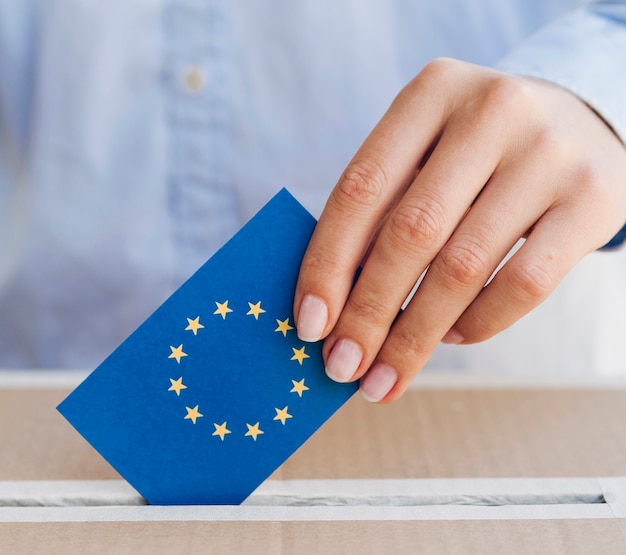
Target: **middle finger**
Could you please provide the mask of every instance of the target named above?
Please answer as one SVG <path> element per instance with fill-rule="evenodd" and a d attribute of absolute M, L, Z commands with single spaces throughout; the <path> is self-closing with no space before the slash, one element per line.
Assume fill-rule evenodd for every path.
<path fill-rule="evenodd" d="M 494 123 L 487 120 L 487 113 L 478 114 L 469 121 L 465 118 L 451 119 L 427 162 L 388 217 L 364 265 L 358 281 L 351 293 L 337 324 L 324 345 L 327 374 L 338 382 L 357 379 L 364 374 L 380 349 L 399 310 L 418 278 L 448 239 L 498 165 L 502 149 L 502 129 L 494 128 Z"/>

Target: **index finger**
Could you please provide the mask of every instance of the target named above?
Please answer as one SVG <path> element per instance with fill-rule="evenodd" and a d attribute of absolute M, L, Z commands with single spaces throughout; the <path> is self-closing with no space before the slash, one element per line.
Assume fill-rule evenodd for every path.
<path fill-rule="evenodd" d="M 294 302 L 294 313 L 299 337 L 305 341 L 315 341 L 329 334 L 337 321 L 350 291 L 355 273 L 382 218 L 414 177 L 416 169 L 435 141 L 442 125 L 445 112 L 441 94 L 428 94 L 433 80 L 428 78 L 422 73 L 400 93 L 384 116 L 360 148 L 344 172 L 331 194 L 317 225 L 302 262 Z"/>

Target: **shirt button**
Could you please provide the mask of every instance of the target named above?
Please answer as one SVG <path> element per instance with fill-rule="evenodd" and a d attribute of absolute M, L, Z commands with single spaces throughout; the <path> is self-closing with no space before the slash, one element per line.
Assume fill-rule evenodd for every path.
<path fill-rule="evenodd" d="M 194 66 L 195 67 L 190 67 L 183 73 L 183 84 L 186 91 L 192 94 L 196 94 L 202 91 L 206 85 L 206 75 L 202 69 Z"/>

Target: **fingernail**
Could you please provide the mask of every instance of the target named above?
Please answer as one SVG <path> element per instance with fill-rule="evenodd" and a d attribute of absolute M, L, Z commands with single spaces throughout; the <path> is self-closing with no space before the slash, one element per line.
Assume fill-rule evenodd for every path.
<path fill-rule="evenodd" d="M 395 385 L 398 380 L 398 373 L 392 368 L 382 363 L 377 363 L 370 369 L 362 379 L 360 385 L 360 392 L 363 398 L 370 402 L 377 402 L 383 399 Z"/>
<path fill-rule="evenodd" d="M 453 328 L 451 328 L 445 335 L 441 340 L 442 343 L 447 344 L 458 344 L 464 341 L 465 339 L 458 331 Z"/>
<path fill-rule="evenodd" d="M 355 374 L 362 360 L 362 351 L 358 344 L 351 340 L 347 339 L 340 339 L 334 345 L 328 357 L 326 364 L 326 373 L 332 380 L 342 383 L 349 381 L 351 377 Z"/>
<path fill-rule="evenodd" d="M 317 341 L 321 338 L 328 320 L 328 310 L 326 304 L 320 299 L 312 295 L 306 295 L 302 300 L 298 316 L 297 325 L 297 332 L 298 336 L 302 341 L 311 342 Z"/>

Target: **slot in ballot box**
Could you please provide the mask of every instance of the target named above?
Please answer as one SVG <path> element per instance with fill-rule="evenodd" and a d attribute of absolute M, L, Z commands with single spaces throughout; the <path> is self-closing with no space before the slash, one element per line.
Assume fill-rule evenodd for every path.
<path fill-rule="evenodd" d="M 369 405 L 357 395 L 240 506 L 150 506 L 89 446 L 55 410 L 56 405 L 86 376 L 80 372 L 37 371 L 2 371 L 0 377 L 0 553 L 133 553 L 379 553 L 626 553 L 626 382 L 591 380 L 586 383 L 473 377 L 452 373 L 423 373 L 400 401 L 386 406 Z"/>

